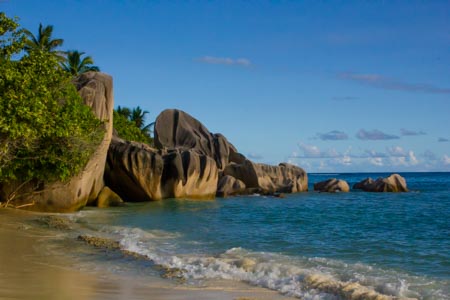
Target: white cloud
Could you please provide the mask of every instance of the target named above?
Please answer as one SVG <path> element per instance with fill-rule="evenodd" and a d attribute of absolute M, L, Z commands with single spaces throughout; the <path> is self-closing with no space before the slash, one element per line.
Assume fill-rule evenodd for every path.
<path fill-rule="evenodd" d="M 378 166 L 382 166 L 384 165 L 383 158 L 379 157 L 370 157 L 369 159 L 368 157 L 368 161 L 371 165 Z"/>
<path fill-rule="evenodd" d="M 419 162 L 414 153 L 411 149 L 408 153 L 408 157 L 407 159 L 410 165 L 415 165 L 419 164 Z"/>
<path fill-rule="evenodd" d="M 346 155 L 343 156 L 339 158 L 334 159 L 334 162 L 339 165 L 351 165 L 352 163 L 352 158 L 350 156 Z"/>
<path fill-rule="evenodd" d="M 251 64 L 250 60 L 249 60 L 245 58 L 239 58 L 235 60 L 235 64 L 245 66 L 250 66 Z"/>
<path fill-rule="evenodd" d="M 392 165 L 395 166 L 401 166 L 408 167 L 417 165 L 419 162 L 415 155 L 413 151 L 411 150 L 404 154 L 404 150 L 400 147 L 396 146 L 398 147 L 393 147 L 390 149 L 394 149 L 394 153 L 393 151 L 390 158 L 389 158 Z"/>
<path fill-rule="evenodd" d="M 386 149 L 389 156 L 400 157 L 406 157 L 407 155 L 406 151 L 401 147 L 399 146 L 392 146 L 394 147 L 389 147 Z"/>
<path fill-rule="evenodd" d="M 309 172 L 344 172 L 395 171 L 431 171 L 446 170 L 450 164 L 450 157 L 447 155 L 439 157 L 429 150 L 418 156 L 412 149 L 406 149 L 398 145 L 394 145 L 390 147 L 386 147 L 384 152 L 373 149 L 367 149 L 354 153 L 350 146 L 344 151 L 340 151 L 334 148 L 326 149 L 320 149 L 317 145 L 298 143 L 299 150 L 293 152 L 289 159 L 291 163 L 296 161 Z"/>
<path fill-rule="evenodd" d="M 314 158 L 321 157 L 321 152 L 319 148 L 317 146 L 308 144 L 301 143 L 298 145 L 301 151 L 303 151 L 305 157 L 311 158 L 314 157 Z"/>
<path fill-rule="evenodd" d="M 447 166 L 450 165 L 450 156 L 448 156 L 447 154 L 443 156 L 442 160 L 443 164 Z"/>
<path fill-rule="evenodd" d="M 211 64 L 233 65 L 243 66 L 244 67 L 248 67 L 252 64 L 250 60 L 246 58 L 237 58 L 237 59 L 226 57 L 225 57 L 203 56 L 205 57 L 198 58 L 197 60 L 204 63 Z"/>
<path fill-rule="evenodd" d="M 389 160 L 391 165 L 396 166 L 407 166 L 406 159 L 405 157 L 390 157 Z"/>
<path fill-rule="evenodd" d="M 263 158 L 264 157 L 260 154 L 252 152 L 253 153 L 250 153 L 246 156 L 250 159 L 257 160 L 262 160 Z"/>
<path fill-rule="evenodd" d="M 377 152 L 376 150 L 371 149 L 369 150 L 365 150 L 365 155 L 366 155 L 371 158 L 383 158 L 388 156 L 386 154 L 381 152 Z"/>
<path fill-rule="evenodd" d="M 332 148 L 327 150 L 323 153 L 322 152 L 322 156 L 329 158 L 337 158 L 342 156 L 343 155 L 339 153 L 336 149 Z"/>

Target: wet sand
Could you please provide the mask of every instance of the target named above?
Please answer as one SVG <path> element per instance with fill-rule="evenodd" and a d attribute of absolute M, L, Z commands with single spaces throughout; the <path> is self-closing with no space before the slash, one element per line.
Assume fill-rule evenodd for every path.
<path fill-rule="evenodd" d="M 253 300 L 260 299 L 292 299 L 267 289 L 249 286 L 243 283 L 227 281 L 223 282 L 209 283 L 207 287 L 193 287 L 176 283 L 171 280 L 155 278 L 150 276 L 135 277 L 124 274 L 116 274 L 106 270 L 93 268 L 89 270 L 79 267 L 63 255 L 55 255 L 50 251 L 46 252 L 46 243 L 58 234 L 51 230 L 47 231 L 27 225 L 25 221 L 34 219 L 40 216 L 32 213 L 10 210 L 0 210 L 0 217 L 2 224 L 0 228 L 0 299 L 78 299 L 82 300 L 105 299 L 153 299 L 157 300 L 164 299 L 216 299 L 220 300 L 231 299 Z"/>

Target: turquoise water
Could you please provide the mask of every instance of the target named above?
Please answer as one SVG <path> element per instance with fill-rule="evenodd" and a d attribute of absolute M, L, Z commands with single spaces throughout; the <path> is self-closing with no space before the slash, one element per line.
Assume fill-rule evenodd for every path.
<path fill-rule="evenodd" d="M 192 284 L 211 279 L 238 280 L 280 291 L 286 294 L 311 299 L 340 299 L 338 295 L 326 291 L 310 288 L 305 282 L 306 275 L 317 274 L 341 282 L 355 282 L 383 294 L 424 299 L 450 299 L 450 173 L 404 173 L 411 193 L 368 193 L 357 191 L 333 194 L 311 192 L 288 195 L 284 199 L 258 196 L 237 197 L 210 201 L 166 200 L 157 202 L 134 204 L 129 207 L 103 210 L 89 209 L 76 215 L 79 221 L 88 224 L 100 233 L 116 236 L 121 242 L 122 248 L 145 255 L 155 263 L 186 270 L 183 276 Z M 309 174 L 310 184 L 332 177 L 347 180 L 350 185 L 369 176 L 373 178 L 390 174 Z"/>

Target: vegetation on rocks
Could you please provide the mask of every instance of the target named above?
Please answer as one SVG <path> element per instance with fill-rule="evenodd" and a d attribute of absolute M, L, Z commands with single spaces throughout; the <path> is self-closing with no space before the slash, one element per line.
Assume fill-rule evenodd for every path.
<path fill-rule="evenodd" d="M 24 182 L 35 180 L 49 182 L 59 180 L 64 181 L 79 173 L 84 167 L 102 139 L 104 132 L 101 121 L 96 118 L 90 108 L 84 105 L 72 82 L 72 75 L 61 68 L 59 52 L 54 49 L 62 43 L 60 39 L 51 40 L 52 27 L 40 27 L 38 37 L 30 38 L 30 32 L 20 27 L 16 20 L 7 17 L 4 13 L 0 13 L 0 112 L 0 180 L 0 184 L 13 180 Z"/>
<path fill-rule="evenodd" d="M 119 136 L 124 139 L 127 140 L 145 143 L 149 145 L 153 145 L 153 139 L 151 136 L 152 132 L 150 128 L 154 126 L 154 122 L 146 125 L 146 116 L 148 113 L 148 111 L 143 111 L 139 106 L 135 108 L 131 109 L 124 107 L 119 107 L 114 111 L 113 122 L 114 122 L 113 126 Z"/>
<path fill-rule="evenodd" d="M 100 71 L 99 67 L 93 65 L 94 62 L 91 56 L 85 56 L 83 59 L 82 56 L 86 53 L 75 50 L 72 51 L 66 51 L 66 57 L 67 57 L 66 61 L 61 64 L 64 70 L 68 72 L 74 76 L 77 76 L 83 73 L 91 71 L 98 72 Z"/>

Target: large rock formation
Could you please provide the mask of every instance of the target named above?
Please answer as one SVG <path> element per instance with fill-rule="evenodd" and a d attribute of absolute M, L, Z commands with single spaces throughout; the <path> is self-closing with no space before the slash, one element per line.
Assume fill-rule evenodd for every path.
<path fill-rule="evenodd" d="M 20 182 L 12 183 L 7 187 L 3 187 L 1 192 L 5 194 L 9 194 L 20 186 L 21 193 L 32 194 L 28 197 L 23 197 L 15 199 L 14 204 L 18 206 L 35 203 L 25 208 L 32 210 L 54 212 L 69 212 L 77 210 L 89 203 L 94 203 L 98 195 L 104 186 L 103 178 L 107 153 L 111 139 L 112 133 L 113 91 L 113 85 L 112 78 L 108 75 L 101 73 L 90 72 L 82 75 L 76 79 L 75 83 L 79 93 L 83 99 L 85 104 L 91 107 L 94 113 L 100 120 L 104 121 L 106 131 L 103 140 L 81 173 L 65 183 L 57 182 L 52 183 L 32 182 L 22 186 Z"/>
<path fill-rule="evenodd" d="M 199 153 L 193 150 L 188 150 L 178 149 L 163 155 L 164 167 L 161 179 L 162 198 L 188 198 L 209 199 L 214 198 L 216 193 L 218 180 L 218 171 L 216 163 L 213 159 L 208 156 Z"/>
<path fill-rule="evenodd" d="M 218 179 L 218 172 L 215 161 L 211 158 L 191 150 L 178 149 L 170 151 L 159 151 L 141 143 L 125 141 L 118 138 L 113 138 L 108 155 L 105 176 L 106 184 L 110 187 L 125 200 L 133 202 L 140 201 L 159 200 L 165 198 L 213 198 L 216 192 Z"/>
<path fill-rule="evenodd" d="M 163 111 L 156 119 L 155 128 L 155 149 L 139 143 L 129 142 L 114 138 L 109 151 L 105 176 L 106 183 L 126 201 L 137 201 L 156 200 L 166 198 L 211 198 L 216 195 L 223 196 L 254 192 L 265 193 L 290 192 L 307 191 L 307 176 L 304 170 L 295 166 L 287 164 L 272 166 L 254 163 L 248 160 L 222 135 L 210 133 L 204 125 L 183 111 L 171 109 Z"/>
<path fill-rule="evenodd" d="M 307 176 L 305 171 L 295 166 L 287 164 L 281 164 L 278 166 L 271 166 L 263 164 L 257 164 L 246 159 L 244 155 L 240 154 L 236 149 L 225 137 L 220 134 L 213 134 L 209 132 L 205 126 L 188 114 L 182 111 L 173 109 L 169 109 L 162 112 L 156 120 L 155 131 L 155 145 L 160 149 L 189 149 L 208 156 L 215 160 L 221 176 L 231 176 L 243 182 L 246 188 L 264 193 L 287 192 L 299 192 L 307 190 Z M 218 190 L 220 195 L 222 191 Z"/>
<path fill-rule="evenodd" d="M 308 185 L 307 174 L 303 169 L 286 163 L 282 163 L 277 166 L 272 166 L 264 164 L 258 164 L 246 159 L 242 164 L 230 163 L 223 172 L 224 175 L 228 175 L 240 180 L 244 183 L 247 189 L 252 189 L 257 192 L 264 193 L 293 193 L 307 191 Z"/>
<path fill-rule="evenodd" d="M 160 183 L 164 166 L 164 162 L 161 155 L 156 152 L 158 151 L 144 144 L 135 142 L 128 142 L 114 137 L 112 141 L 108 152 L 105 173 L 105 183 L 124 200 L 129 202 L 157 200 L 162 198 Z"/>
<path fill-rule="evenodd" d="M 353 186 L 353 189 L 361 189 L 368 192 L 408 192 L 406 181 L 403 177 L 398 174 L 393 174 L 386 178 L 379 178 L 376 180 L 369 178 L 365 179 L 361 182 L 357 183 Z"/>
<path fill-rule="evenodd" d="M 343 180 L 339 180 L 335 178 L 333 178 L 325 181 L 319 182 L 314 184 L 314 189 L 315 191 L 324 192 L 349 192 L 350 188 L 347 182 Z"/>
<path fill-rule="evenodd" d="M 241 163 L 245 160 L 244 156 L 238 153 L 236 149 L 222 134 L 211 134 L 205 126 L 188 114 L 182 111 L 173 109 L 163 110 L 156 120 L 155 127 L 155 146 L 159 149 L 170 149 L 193 150 L 201 154 L 207 155 L 215 160 L 219 170 L 223 170 L 230 162 Z"/>
<path fill-rule="evenodd" d="M 220 178 L 217 188 L 217 193 L 215 194 L 219 197 L 225 197 L 240 194 L 244 192 L 246 187 L 246 185 L 241 180 L 237 179 L 234 177 L 229 175 L 225 175 Z"/>

